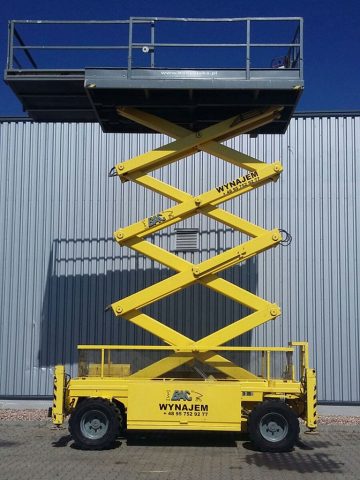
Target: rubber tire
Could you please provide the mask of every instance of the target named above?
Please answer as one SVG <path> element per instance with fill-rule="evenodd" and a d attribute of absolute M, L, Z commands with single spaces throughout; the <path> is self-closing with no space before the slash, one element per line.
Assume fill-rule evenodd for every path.
<path fill-rule="evenodd" d="M 248 431 L 250 438 L 253 443 L 260 451 L 267 452 L 287 452 L 292 450 L 295 444 L 298 439 L 300 430 L 298 418 L 286 403 L 275 400 L 268 400 L 257 405 L 251 412 L 248 419 Z M 260 430 L 260 426 L 262 418 L 269 413 L 277 413 L 281 415 L 286 419 L 288 426 L 288 431 L 285 437 L 279 441 L 273 442 L 265 439 Z"/>
<path fill-rule="evenodd" d="M 120 411 L 116 406 L 108 400 L 101 398 L 88 398 L 81 401 L 74 411 L 72 413 L 69 420 L 69 431 L 74 441 L 76 446 L 83 450 L 102 450 L 111 448 L 114 444 L 116 439 L 119 435 L 122 428 L 122 417 Z M 85 436 L 81 430 L 81 421 L 84 415 L 89 413 L 92 410 L 101 411 L 106 417 L 108 421 L 108 428 L 102 437 L 94 439 Z"/>

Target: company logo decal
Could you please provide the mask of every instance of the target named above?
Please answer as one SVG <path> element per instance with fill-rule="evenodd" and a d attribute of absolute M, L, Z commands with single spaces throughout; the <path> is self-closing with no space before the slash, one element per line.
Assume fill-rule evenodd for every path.
<path fill-rule="evenodd" d="M 166 395 L 165 403 L 159 403 L 159 410 L 165 414 L 163 415 L 176 416 L 208 416 L 209 407 L 207 404 L 203 404 L 202 401 L 203 394 L 192 390 L 167 390 Z"/>

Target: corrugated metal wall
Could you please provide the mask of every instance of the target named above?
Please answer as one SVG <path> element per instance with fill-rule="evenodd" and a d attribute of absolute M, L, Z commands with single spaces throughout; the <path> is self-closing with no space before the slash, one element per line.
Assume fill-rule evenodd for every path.
<path fill-rule="evenodd" d="M 104 306 L 168 275 L 168 270 L 112 242 L 112 233 L 115 229 L 157 212 L 169 205 L 168 201 L 135 185 L 106 177 L 113 164 L 165 143 L 167 139 L 160 135 L 126 135 L 103 134 L 97 124 L 43 124 L 17 121 L 0 123 L 0 384 L 0 395 L 51 395 L 52 367 L 56 362 L 65 362 L 68 369 L 76 362 L 76 343 L 154 343 L 150 335 L 104 311 Z M 286 345 L 288 341 L 308 339 L 311 344 L 311 357 L 319 375 L 319 399 L 330 401 L 360 401 L 359 326 L 360 188 L 360 116 L 334 117 L 293 118 L 286 135 L 260 136 L 255 139 L 245 136 L 227 142 L 230 146 L 269 162 L 280 160 L 285 168 L 280 181 L 226 203 L 225 208 L 267 228 L 280 227 L 290 231 L 294 240 L 289 248 L 278 247 L 224 273 L 225 277 L 282 306 L 283 316 L 255 330 L 241 340 L 242 344 Z M 148 308 L 153 315 L 196 339 L 242 316 L 240 307 L 198 285 Z M 155 173 L 158 177 L 192 193 L 199 193 L 238 176 L 236 168 L 205 154 L 198 154 Z M 203 251 L 184 254 L 190 261 L 198 262 L 240 241 L 239 235 L 201 215 L 188 220 L 181 226 L 201 228 L 200 244 Z M 155 236 L 153 241 L 169 249 L 174 248 L 174 226 Z"/>

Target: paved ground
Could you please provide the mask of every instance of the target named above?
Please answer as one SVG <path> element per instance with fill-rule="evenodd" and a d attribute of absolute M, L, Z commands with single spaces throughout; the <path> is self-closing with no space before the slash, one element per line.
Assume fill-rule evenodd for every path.
<path fill-rule="evenodd" d="M 52 430 L 50 421 L 1 421 L 0 426 L 0 479 L 42 480 L 55 479 L 100 480 L 125 479 L 183 480 L 256 479 L 303 479 L 360 479 L 360 425 L 324 425 L 317 436 L 302 434 L 301 440 L 292 453 L 272 454 L 254 451 L 246 436 L 242 435 L 212 433 L 208 434 L 143 434 L 132 435 L 128 440 L 119 441 L 115 449 L 99 452 L 88 452 L 75 449 L 66 429 Z"/>

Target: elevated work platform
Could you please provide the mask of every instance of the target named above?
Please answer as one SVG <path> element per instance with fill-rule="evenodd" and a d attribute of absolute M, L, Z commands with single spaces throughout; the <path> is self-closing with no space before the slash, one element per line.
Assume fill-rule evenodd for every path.
<path fill-rule="evenodd" d="M 201 130 L 232 116 L 244 113 L 254 108 L 266 108 L 276 105 L 284 107 L 279 118 L 270 124 L 261 127 L 253 133 L 284 133 L 303 89 L 302 52 L 302 18 L 190 19 L 154 18 L 131 18 L 126 20 L 104 22 L 14 21 L 9 23 L 8 61 L 4 79 L 15 93 L 32 119 L 39 121 L 99 122 L 104 132 L 148 132 L 148 128 L 118 115 L 118 107 L 135 107 L 142 111 L 161 117 L 193 131 Z"/>

